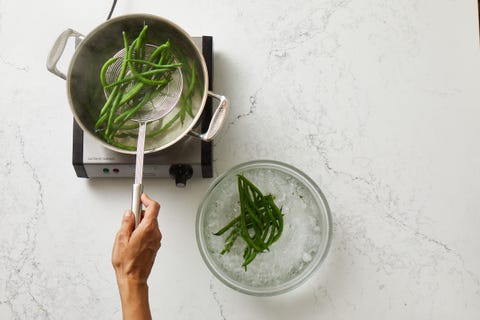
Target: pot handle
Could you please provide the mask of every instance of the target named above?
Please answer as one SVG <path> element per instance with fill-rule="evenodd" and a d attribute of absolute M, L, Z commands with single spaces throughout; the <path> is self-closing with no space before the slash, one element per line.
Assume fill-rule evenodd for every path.
<path fill-rule="evenodd" d="M 72 29 L 67 29 L 59 35 L 54 44 L 47 58 L 46 66 L 48 70 L 62 79 L 66 80 L 66 74 L 57 69 L 57 64 L 64 52 L 69 38 L 74 37 L 77 45 L 77 41 L 81 40 L 85 37 L 83 35 Z"/>
<path fill-rule="evenodd" d="M 227 118 L 229 106 L 229 103 L 226 97 L 221 95 L 216 94 L 208 90 L 208 95 L 218 100 L 219 102 L 218 106 L 215 111 L 213 115 L 208 128 L 206 132 L 202 133 L 198 133 L 193 131 L 190 132 L 190 134 L 202 140 L 207 142 L 213 140 L 218 133 L 222 127 Z"/>

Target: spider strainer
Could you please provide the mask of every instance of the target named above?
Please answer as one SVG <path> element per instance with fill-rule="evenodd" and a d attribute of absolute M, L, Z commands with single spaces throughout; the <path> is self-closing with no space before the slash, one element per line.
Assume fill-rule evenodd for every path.
<path fill-rule="evenodd" d="M 180 67 L 177 67 L 171 75 L 170 81 L 150 98 L 133 116 L 130 120 L 137 122 L 139 125 L 136 154 L 135 179 L 132 192 L 132 205 L 131 207 L 135 217 L 135 228 L 141 220 L 141 211 L 142 207 L 140 197 L 143 191 L 143 187 L 142 182 L 146 128 L 148 123 L 160 119 L 170 112 L 175 106 L 179 100 L 183 87 L 183 79 Z M 117 80 L 122 67 L 123 59 L 126 53 L 125 49 L 122 49 L 113 56 L 117 58 L 106 70 L 105 78 L 107 83 L 112 83 Z M 146 59 L 157 47 L 148 43 L 145 48 Z M 132 76 L 132 73 L 128 68 L 124 77 Z M 134 86 L 130 83 L 125 89 L 126 92 Z M 109 91 L 105 90 L 105 94 L 108 99 Z M 126 105 L 125 108 L 134 107 Z"/>

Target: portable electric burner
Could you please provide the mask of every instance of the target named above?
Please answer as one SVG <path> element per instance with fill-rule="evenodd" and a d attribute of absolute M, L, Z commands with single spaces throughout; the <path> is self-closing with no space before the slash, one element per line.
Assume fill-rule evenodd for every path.
<path fill-rule="evenodd" d="M 145 154 L 143 177 L 148 178 L 173 178 L 177 186 L 181 187 L 185 186 L 188 179 L 193 178 L 209 178 L 213 176 L 213 163 L 212 159 L 213 143 L 203 141 L 189 135 L 168 148 L 152 154 Z M 83 132 L 79 125 L 74 120 L 73 133 L 73 149 L 72 162 L 77 176 L 84 178 L 129 178 L 135 176 L 135 155 L 124 154 L 108 149 Z M 213 39 L 209 35 L 201 37 L 192 37 L 195 43 L 202 52 L 206 63 L 209 76 L 208 90 L 213 90 Z M 196 125 L 198 130 L 203 132 L 207 129 L 212 117 L 212 102 L 209 96 L 204 108 L 200 120 Z"/>

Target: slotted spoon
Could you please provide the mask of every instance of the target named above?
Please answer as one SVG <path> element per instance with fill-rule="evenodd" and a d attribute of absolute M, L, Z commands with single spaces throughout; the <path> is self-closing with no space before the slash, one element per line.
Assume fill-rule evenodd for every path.
<path fill-rule="evenodd" d="M 141 219 L 142 205 L 140 198 L 143 191 L 143 169 L 145 142 L 147 123 L 159 120 L 167 114 L 174 108 L 178 101 L 182 92 L 183 86 L 183 78 L 179 67 L 171 74 L 171 79 L 166 86 L 140 108 L 130 120 L 137 122 L 139 126 L 136 153 L 135 178 L 132 190 L 132 199 L 131 208 L 135 217 L 135 227 L 137 227 Z M 126 50 L 122 49 L 113 56 L 118 57 L 117 62 L 113 63 L 106 71 L 106 77 L 107 83 L 114 82 L 118 77 L 120 71 L 123 58 Z M 146 44 L 146 52 L 147 56 L 153 52 L 158 47 L 154 45 Z M 128 70 L 126 76 L 130 75 Z M 104 93 L 108 96 L 108 92 Z"/>

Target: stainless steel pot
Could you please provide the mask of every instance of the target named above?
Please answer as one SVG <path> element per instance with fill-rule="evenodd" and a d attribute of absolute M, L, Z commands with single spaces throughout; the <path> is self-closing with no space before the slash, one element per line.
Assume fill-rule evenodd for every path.
<path fill-rule="evenodd" d="M 210 141 L 217 135 L 226 119 L 229 105 L 226 97 L 208 91 L 208 71 L 203 56 L 188 34 L 176 24 L 163 18 L 148 14 L 132 14 L 118 17 L 107 21 L 97 27 L 86 36 L 69 28 L 59 35 L 52 48 L 47 59 L 47 70 L 66 80 L 68 100 L 73 114 L 80 127 L 106 147 L 121 153 L 134 154 L 136 150 L 128 150 L 118 145 L 135 146 L 137 137 L 126 135 L 117 143 L 108 143 L 98 134 L 95 128 L 96 117 L 105 100 L 99 76 L 102 65 L 123 47 L 122 32 L 125 31 L 130 41 L 134 39 L 146 23 L 149 27 L 148 32 L 148 42 L 155 45 L 159 45 L 169 40 L 178 54 L 183 56 L 194 71 L 196 76 L 195 92 L 191 100 L 191 116 L 183 114 L 180 118 L 177 114 L 183 110 L 180 101 L 171 113 L 160 120 L 154 122 L 147 127 L 147 136 L 145 153 L 153 153 L 164 149 L 174 144 L 187 135 L 192 135 L 205 141 Z M 213 97 L 218 102 L 207 132 L 199 133 L 193 130 L 200 118 L 208 96 Z M 64 53 L 67 44 L 70 38 L 75 38 L 77 45 L 66 74 L 57 69 L 57 65 Z M 185 82 L 182 96 L 187 90 L 188 82 Z M 192 77 L 188 73 L 184 77 Z M 181 120 L 175 121 L 175 117 Z"/>

